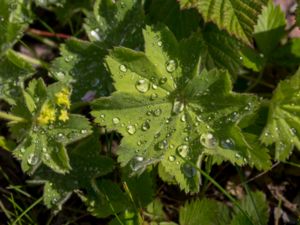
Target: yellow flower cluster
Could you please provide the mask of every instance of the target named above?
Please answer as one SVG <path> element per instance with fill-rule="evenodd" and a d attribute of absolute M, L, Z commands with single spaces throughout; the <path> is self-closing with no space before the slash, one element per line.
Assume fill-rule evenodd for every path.
<path fill-rule="evenodd" d="M 69 118 L 68 112 L 69 111 L 65 110 L 70 108 L 70 102 L 69 98 L 70 96 L 70 92 L 67 88 L 63 88 L 61 91 L 55 94 L 55 104 L 60 107 L 62 107 L 65 109 L 60 109 L 58 118 L 57 119 L 61 121 L 65 122 L 70 119 Z M 47 102 L 47 103 L 43 105 L 39 115 L 37 119 L 37 122 L 41 125 L 46 125 L 56 120 L 56 110 L 54 106 Z"/>
<path fill-rule="evenodd" d="M 70 107 L 70 102 L 69 98 L 70 96 L 70 92 L 67 88 L 63 88 L 61 91 L 55 94 L 56 99 L 55 100 L 57 104 L 57 105 L 62 106 L 64 106 L 69 109 Z"/>
<path fill-rule="evenodd" d="M 39 116 L 37 119 L 38 123 L 42 125 L 45 125 L 49 123 L 54 122 L 56 118 L 55 113 L 56 115 L 56 110 L 48 103 L 47 103 L 43 105 Z"/>

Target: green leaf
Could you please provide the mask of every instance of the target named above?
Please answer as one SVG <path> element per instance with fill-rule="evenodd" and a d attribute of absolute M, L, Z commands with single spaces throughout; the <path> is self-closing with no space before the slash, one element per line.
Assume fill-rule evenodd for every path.
<path fill-rule="evenodd" d="M 292 152 L 294 146 L 296 146 L 299 151 L 300 149 L 300 141 L 299 137 L 300 131 L 300 119 L 299 121 L 300 113 L 300 70 L 298 70 L 295 75 L 290 78 L 280 82 L 277 87 L 270 102 L 269 110 L 268 119 L 266 126 L 260 138 L 265 145 L 270 145 L 275 143 L 275 159 L 280 160 L 285 160 Z"/>
<path fill-rule="evenodd" d="M 262 13 L 258 16 L 258 20 L 256 25 L 254 28 L 254 37 L 260 51 L 267 57 L 271 54 L 278 44 L 285 33 L 285 28 L 286 24 L 284 12 L 280 8 L 280 6 L 275 6 L 273 1 L 269 1 L 268 5 L 263 7 Z"/>
<path fill-rule="evenodd" d="M 213 224 L 218 225 L 229 224 L 230 220 L 230 216 L 228 207 L 226 205 L 211 199 L 207 199 L 205 198 L 201 200 L 196 200 L 185 204 L 183 208 L 182 206 L 179 211 L 179 221 L 180 225 L 202 225 Z"/>
<path fill-rule="evenodd" d="M 15 104 L 15 98 L 19 97 L 22 93 L 21 94 L 21 89 L 25 80 L 33 75 L 34 71 L 33 67 L 21 58 L 15 51 L 9 50 L 4 56 L 0 58 L 0 98 L 5 100 L 11 104 Z"/>
<path fill-rule="evenodd" d="M 1 32 L 0 39 L 0 56 L 6 52 L 10 48 L 23 36 L 22 32 L 27 28 L 28 24 L 31 20 L 30 16 L 30 5 L 27 1 L 21 0 L 0 0 L 0 34 Z"/>
<path fill-rule="evenodd" d="M 107 59 L 107 64 L 114 80 L 117 91 L 113 93 L 111 97 L 104 98 L 97 100 L 92 104 L 93 108 L 92 114 L 96 122 L 110 129 L 116 129 L 124 136 L 118 151 L 120 161 L 122 166 L 130 164 L 133 171 L 138 172 L 144 170 L 146 166 L 157 162 L 161 162 L 167 173 L 174 175 L 181 188 L 187 191 L 197 191 L 199 187 L 199 174 L 186 163 L 186 159 L 196 163 L 201 154 L 217 155 L 224 160 L 228 160 L 239 165 L 245 164 L 250 158 L 247 152 L 248 146 L 236 124 L 245 116 L 253 112 L 257 106 L 257 99 L 252 95 L 233 93 L 230 78 L 227 72 L 215 70 L 199 72 L 199 53 L 196 48 L 192 48 L 195 44 L 194 39 L 178 42 L 169 30 L 162 28 L 148 28 L 144 31 L 145 43 L 145 53 L 135 51 L 125 48 L 115 48 Z M 157 41 L 162 41 L 163 45 L 158 45 Z"/>
<path fill-rule="evenodd" d="M 15 145 L 16 144 L 12 141 L 7 139 L 4 138 L 6 137 L 0 136 L 0 147 L 8 151 L 12 151 L 14 149 Z"/>
<path fill-rule="evenodd" d="M 96 0 L 94 6 L 94 10 L 88 14 L 84 27 L 91 41 L 101 41 L 105 45 L 109 47 L 116 46 L 120 45 L 130 47 L 135 47 L 140 46 L 140 41 L 142 40 L 141 33 L 141 29 L 144 23 L 144 14 L 142 5 L 141 0 L 124 0 L 120 1 L 108 0 Z"/>
<path fill-rule="evenodd" d="M 157 0 L 155 1 L 151 1 L 151 5 L 149 7 L 149 12 L 146 18 L 154 24 L 159 23 L 163 23 L 168 26 L 168 27 L 174 34 L 178 39 L 186 38 L 190 36 L 192 32 L 196 31 L 198 29 L 201 18 L 195 9 L 184 10 L 180 10 L 180 6 L 176 0 Z"/>
<path fill-rule="evenodd" d="M 161 221 L 166 220 L 167 217 L 163 209 L 164 205 L 163 204 L 159 198 L 155 198 L 150 204 L 148 204 L 147 208 L 147 212 L 148 212 L 151 219 L 151 221 Z"/>
<path fill-rule="evenodd" d="M 93 180 L 98 177 L 109 173 L 113 170 L 114 166 L 113 160 L 105 156 L 99 155 L 99 149 L 100 145 L 96 135 L 94 135 L 81 143 L 74 149 L 70 150 L 70 162 L 72 169 L 68 174 L 63 175 L 55 172 L 46 167 L 42 167 L 36 172 L 34 182 L 45 182 L 44 191 L 44 202 L 47 207 L 51 208 L 55 207 L 60 210 L 62 205 L 70 196 L 75 190 L 83 189 L 87 191 L 87 196 L 94 196 L 95 192 L 93 188 Z M 96 207 L 100 207 L 99 205 Z"/>
<path fill-rule="evenodd" d="M 123 192 L 117 184 L 109 180 L 98 180 L 92 185 L 93 189 L 88 192 L 86 196 L 80 195 L 81 198 L 85 203 L 88 207 L 88 211 L 94 216 L 102 218 L 107 217 L 111 215 L 116 214 L 125 210 L 132 207 L 131 202 L 129 202 L 128 196 Z"/>
<path fill-rule="evenodd" d="M 107 53 L 106 49 L 102 48 L 94 43 L 87 42 L 81 41 L 75 39 L 71 39 L 66 42 L 66 44 L 62 45 L 60 49 L 62 56 L 55 59 L 52 64 L 51 70 L 51 76 L 60 81 L 67 84 L 72 84 L 73 88 L 72 99 L 75 101 L 88 101 L 94 98 L 94 97 L 105 96 L 112 92 L 113 88 L 112 86 L 110 77 L 109 77 L 103 64 L 103 59 Z"/>
<path fill-rule="evenodd" d="M 21 165 L 24 172 L 33 173 L 42 163 L 59 173 L 65 173 L 70 170 L 69 159 L 65 147 L 66 145 L 83 138 L 91 133 L 89 121 L 84 116 L 69 113 L 68 109 L 70 105 L 69 98 L 69 88 L 60 83 L 55 83 L 47 87 L 41 79 L 31 81 L 27 89 L 23 91 L 24 95 L 12 109 L 12 113 L 27 120 L 25 122 L 10 124 L 10 129 L 13 135 L 20 143 L 13 152 L 15 156 L 22 161 Z"/>
<path fill-rule="evenodd" d="M 231 34 L 242 40 L 246 43 L 250 44 L 252 42 L 251 39 L 253 28 L 257 21 L 257 17 L 259 14 L 263 5 L 267 4 L 267 0 L 254 0 L 252 1 L 236 0 L 181 0 L 180 4 L 182 8 L 188 8 L 195 7 L 203 17 L 206 22 L 212 21 L 221 29 L 225 29 Z"/>
<path fill-rule="evenodd" d="M 265 196 L 263 192 L 262 192 L 256 191 L 258 192 L 252 192 L 243 198 L 239 203 L 242 210 L 247 214 L 249 218 L 245 217 L 247 216 L 241 212 L 237 207 L 234 208 L 235 214 L 232 220 L 231 225 L 244 225 L 244 224 L 248 225 L 252 224 L 267 225 L 269 220 L 268 203 Z M 252 223 L 249 222 L 249 219 L 251 219 Z"/>

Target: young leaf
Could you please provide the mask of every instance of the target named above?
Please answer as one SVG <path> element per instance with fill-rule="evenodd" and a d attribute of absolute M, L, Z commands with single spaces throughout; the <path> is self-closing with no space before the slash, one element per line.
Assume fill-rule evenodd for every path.
<path fill-rule="evenodd" d="M 257 44 L 261 52 L 267 57 L 271 54 L 285 33 L 285 28 L 286 24 L 284 12 L 281 10 L 279 6 L 275 6 L 273 2 L 269 1 L 268 5 L 263 7 L 262 13 L 258 16 L 258 20 L 256 25 L 254 28 L 254 37 Z"/>
<path fill-rule="evenodd" d="M 253 224 L 266 225 L 268 224 L 269 215 L 268 210 L 268 204 L 266 200 L 266 198 L 263 192 L 256 191 L 258 192 L 252 192 L 244 198 L 239 203 L 241 208 L 245 213 L 243 213 L 241 212 L 239 208 L 236 207 L 234 208 L 235 214 L 230 224 L 233 225 L 239 225 L 244 224 L 249 225 Z M 247 214 L 249 218 L 248 220 L 245 214 L 246 213 Z M 253 223 L 250 223 L 249 219 L 250 219 Z"/>
<path fill-rule="evenodd" d="M 107 59 L 107 64 L 112 74 L 117 91 L 110 97 L 99 99 L 94 102 L 92 114 L 97 122 L 111 129 L 117 129 L 124 137 L 118 151 L 120 161 L 123 166 L 129 163 L 134 171 L 144 170 L 146 166 L 160 161 L 165 168 L 166 172 L 173 175 L 182 189 L 196 191 L 198 190 L 198 174 L 185 160 L 189 160 L 196 164 L 200 154 L 218 155 L 223 159 L 241 165 L 250 160 L 247 150 L 248 146 L 237 126 L 238 121 L 255 109 L 257 105 L 257 98 L 251 95 L 233 93 L 230 78 L 227 72 L 215 70 L 199 72 L 199 52 L 195 46 L 194 38 L 178 42 L 169 30 L 162 28 L 148 28 L 144 31 L 145 45 L 145 53 L 135 51 L 125 48 L 115 48 Z"/>
<path fill-rule="evenodd" d="M 60 81 L 67 84 L 72 83 L 73 89 L 72 100 L 77 101 L 89 101 L 95 97 L 105 96 L 112 92 L 113 88 L 110 79 L 102 62 L 104 57 L 107 53 L 106 49 L 102 48 L 94 43 L 87 42 L 81 41 L 74 39 L 70 39 L 60 48 L 62 56 L 55 59 L 52 64 L 51 71 L 51 76 Z"/>
<path fill-rule="evenodd" d="M 59 82 L 46 87 L 43 81 L 40 79 L 31 81 L 27 89 L 23 91 L 23 96 L 12 109 L 13 114 L 25 119 L 25 122 L 16 123 L 10 124 L 12 134 L 20 143 L 13 152 L 15 156 L 22 161 L 21 165 L 24 172 L 33 173 L 39 166 L 42 163 L 48 166 L 55 171 L 61 173 L 66 173 L 70 168 L 68 156 L 65 147 L 68 144 L 81 139 L 85 137 L 91 133 L 89 122 L 85 117 L 69 113 L 70 101 L 69 102 L 70 89 Z"/>
<path fill-rule="evenodd" d="M 95 41 L 101 41 L 105 46 L 110 47 L 120 45 L 130 47 L 135 47 L 139 46 L 142 39 L 141 34 L 141 28 L 144 23 L 144 14 L 142 6 L 141 0 L 124 0 L 120 1 L 106 0 L 96 0 L 94 6 L 93 12 L 89 13 L 86 20 L 84 27 L 88 35 L 90 40 Z"/>
<path fill-rule="evenodd" d="M 23 0 L 0 0 L 0 56 L 2 56 L 8 49 L 14 45 L 17 40 L 21 38 L 23 32 L 26 28 L 31 19 L 30 14 L 29 8 L 30 6 L 28 2 Z"/>
<path fill-rule="evenodd" d="M 17 54 L 17 53 L 11 50 L 8 50 L 3 57 L 0 58 L 0 99 L 4 99 L 11 104 L 15 104 L 15 98 L 19 97 L 22 93 L 21 92 L 21 87 L 23 87 L 23 82 L 28 78 L 32 76 L 34 72 L 34 68 L 20 57 Z"/>
<path fill-rule="evenodd" d="M 225 29 L 231 34 L 242 40 L 246 43 L 250 44 L 254 25 L 256 24 L 257 18 L 261 10 L 262 6 L 266 4 L 268 0 L 256 0 L 252 1 L 236 0 L 238 1 L 230 0 L 180 0 L 180 4 L 182 8 L 188 8 L 192 7 L 196 8 L 203 17 L 206 22 L 212 21 L 221 29 Z"/>
<path fill-rule="evenodd" d="M 201 199 L 203 200 L 198 200 L 190 202 L 185 204 L 184 207 L 181 207 L 179 213 L 180 214 L 179 219 L 180 225 L 202 225 L 213 224 L 218 225 L 229 224 L 230 222 L 230 216 L 228 207 L 226 205 L 211 199 Z"/>
<path fill-rule="evenodd" d="M 295 75 L 290 78 L 280 82 L 277 87 L 270 102 L 268 120 L 261 137 L 262 142 L 268 145 L 275 143 L 275 159 L 280 160 L 285 160 L 292 152 L 294 146 L 296 146 L 299 151 L 300 149 L 300 141 L 299 137 L 300 131 L 300 122 L 299 118 L 300 114 L 300 70 L 298 70 Z"/>
<path fill-rule="evenodd" d="M 83 142 L 70 152 L 70 162 L 72 169 L 68 174 L 63 175 L 55 172 L 46 167 L 42 167 L 36 172 L 34 182 L 45 182 L 44 191 L 44 202 L 47 207 L 51 208 L 56 207 L 59 209 L 61 209 L 62 204 L 68 199 L 74 190 L 83 189 L 87 191 L 88 195 L 91 193 L 94 194 L 94 191 L 92 185 L 92 180 L 100 176 L 110 173 L 114 167 L 114 163 L 112 159 L 105 156 L 101 156 L 99 153 L 99 142 L 95 134 Z"/>

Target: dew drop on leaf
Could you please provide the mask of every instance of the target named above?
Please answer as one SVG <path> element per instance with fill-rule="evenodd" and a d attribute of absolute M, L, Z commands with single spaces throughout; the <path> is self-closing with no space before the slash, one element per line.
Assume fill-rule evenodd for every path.
<path fill-rule="evenodd" d="M 81 134 L 86 134 L 87 132 L 87 130 L 86 129 L 82 129 L 81 132 Z"/>
<path fill-rule="evenodd" d="M 47 152 L 44 156 L 46 158 L 44 159 L 48 161 L 49 159 L 50 161 L 50 156 Z"/>
<path fill-rule="evenodd" d="M 113 124 L 119 124 L 120 120 L 118 117 L 114 117 L 112 120 Z"/>
<path fill-rule="evenodd" d="M 171 73 L 175 71 L 176 67 L 176 62 L 173 60 L 169 60 L 166 65 L 166 69 L 168 73 L 169 71 Z"/>
<path fill-rule="evenodd" d="M 134 157 L 131 161 L 130 166 L 133 171 L 136 171 L 143 167 L 143 163 L 144 159 L 142 156 L 138 156 Z"/>
<path fill-rule="evenodd" d="M 232 138 L 228 138 L 226 139 L 222 139 L 221 142 L 221 146 L 225 149 L 233 149 L 235 146 L 235 144 L 234 140 L 230 139 Z"/>
<path fill-rule="evenodd" d="M 182 122 L 186 122 L 186 118 L 185 114 L 183 114 L 180 119 Z"/>
<path fill-rule="evenodd" d="M 92 30 L 90 33 L 91 36 L 97 40 L 100 40 L 100 37 L 97 32 L 98 31 Z"/>
<path fill-rule="evenodd" d="M 63 79 L 65 76 L 64 72 L 58 72 L 57 71 L 56 76 L 58 79 Z"/>
<path fill-rule="evenodd" d="M 167 81 L 167 77 L 162 77 L 159 81 L 160 84 L 165 84 Z"/>
<path fill-rule="evenodd" d="M 157 44 L 160 48 L 162 45 L 162 41 L 158 41 Z"/>
<path fill-rule="evenodd" d="M 43 147 L 42 150 L 42 152 L 46 153 L 47 152 L 47 148 L 45 147 Z"/>
<path fill-rule="evenodd" d="M 156 90 L 158 87 L 156 84 L 152 84 L 152 89 Z"/>
<path fill-rule="evenodd" d="M 161 150 L 166 150 L 168 148 L 168 144 L 167 140 L 164 140 L 158 143 L 158 148 Z"/>
<path fill-rule="evenodd" d="M 174 155 L 170 155 L 168 158 L 168 160 L 171 162 L 173 162 L 177 159 L 176 158 Z"/>
<path fill-rule="evenodd" d="M 34 166 L 35 165 L 38 163 L 39 159 L 35 154 L 31 153 L 28 157 L 27 161 L 28 163 L 29 164 Z"/>
<path fill-rule="evenodd" d="M 182 168 L 183 172 L 188 178 L 192 178 L 193 177 L 196 175 L 196 169 L 192 166 L 189 164 L 184 164 Z"/>
<path fill-rule="evenodd" d="M 159 96 L 155 93 L 152 93 L 150 97 L 150 100 L 153 100 L 157 98 Z"/>
<path fill-rule="evenodd" d="M 23 146 L 20 150 L 21 153 L 24 153 L 25 152 L 25 148 Z"/>
<path fill-rule="evenodd" d="M 294 128 L 290 128 L 290 132 L 292 136 L 295 136 L 297 133 L 296 129 Z"/>
<path fill-rule="evenodd" d="M 175 100 L 173 104 L 172 112 L 176 114 L 178 114 L 183 111 L 184 107 L 184 104 L 181 102 L 177 100 Z"/>
<path fill-rule="evenodd" d="M 188 152 L 188 146 L 186 145 L 180 145 L 179 147 L 178 145 L 177 151 L 180 156 L 184 158 L 187 156 Z"/>
<path fill-rule="evenodd" d="M 141 79 L 137 81 L 135 85 L 136 88 L 139 92 L 144 93 L 148 91 L 149 89 L 149 83 L 148 81 L 144 79 Z"/>
<path fill-rule="evenodd" d="M 124 73 L 127 72 L 127 67 L 126 66 L 122 64 L 122 65 L 119 66 L 119 70 Z"/>
<path fill-rule="evenodd" d="M 150 127 L 150 125 L 148 121 L 145 121 L 142 125 L 141 129 L 143 130 L 141 131 L 147 131 Z"/>
<path fill-rule="evenodd" d="M 201 143 L 204 147 L 212 149 L 213 148 L 217 147 L 218 143 L 218 141 L 216 137 L 211 133 L 203 133 L 200 137 L 200 141 Z"/>
<path fill-rule="evenodd" d="M 153 111 L 154 116 L 156 116 L 157 117 L 161 115 L 162 111 L 161 109 L 157 109 Z"/>
<path fill-rule="evenodd" d="M 128 125 L 130 126 L 127 126 L 127 132 L 132 135 L 136 132 L 136 128 L 132 125 Z"/>

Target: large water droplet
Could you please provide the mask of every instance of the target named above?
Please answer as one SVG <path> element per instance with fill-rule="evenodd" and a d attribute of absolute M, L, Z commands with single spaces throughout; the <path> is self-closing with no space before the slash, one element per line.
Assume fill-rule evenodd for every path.
<path fill-rule="evenodd" d="M 130 126 L 127 126 L 127 132 L 132 135 L 136 132 L 136 128 L 132 125 L 128 125 Z"/>
<path fill-rule="evenodd" d="M 147 131 L 150 127 L 150 125 L 148 121 L 145 121 L 142 125 L 141 129 L 143 130 L 141 131 Z"/>
<path fill-rule="evenodd" d="M 112 119 L 113 124 L 119 124 L 120 120 L 118 117 L 116 117 Z"/>
<path fill-rule="evenodd" d="M 222 139 L 221 142 L 221 146 L 225 149 L 233 149 L 235 147 L 235 143 L 233 139 L 229 138 L 225 139 Z"/>
<path fill-rule="evenodd" d="M 120 71 L 125 73 L 126 71 L 127 73 L 127 67 L 124 65 L 120 65 L 119 68 Z"/>
<path fill-rule="evenodd" d="M 166 70 L 171 73 L 174 72 L 176 68 L 176 64 L 175 60 L 169 60 L 166 65 Z"/>
<path fill-rule="evenodd" d="M 186 122 L 186 118 L 185 114 L 183 114 L 180 119 L 182 122 Z"/>
<path fill-rule="evenodd" d="M 189 178 L 191 178 L 195 176 L 196 174 L 196 169 L 192 166 L 189 164 L 184 164 L 182 168 L 183 171 L 185 175 Z"/>
<path fill-rule="evenodd" d="M 130 166 L 133 171 L 136 171 L 142 168 L 143 167 L 144 167 L 143 163 L 144 164 L 143 160 L 144 162 L 144 158 L 141 156 L 138 156 L 134 157 L 131 161 Z"/>
<path fill-rule="evenodd" d="M 157 44 L 160 48 L 162 45 L 162 41 L 158 41 Z"/>
<path fill-rule="evenodd" d="M 29 164 L 34 166 L 35 165 L 38 163 L 39 159 L 35 154 L 31 153 L 28 157 L 27 161 L 28 163 Z"/>
<path fill-rule="evenodd" d="M 100 36 L 98 34 L 96 30 L 92 30 L 90 33 L 91 36 L 97 40 L 100 40 Z"/>
<path fill-rule="evenodd" d="M 188 146 L 186 145 L 180 145 L 179 147 L 178 145 L 177 151 L 180 156 L 184 158 L 187 156 L 188 152 Z"/>
<path fill-rule="evenodd" d="M 200 137 L 200 141 L 203 146 L 207 148 L 211 148 L 210 149 L 214 148 L 218 146 L 218 141 L 216 137 L 211 133 L 203 133 Z"/>
<path fill-rule="evenodd" d="M 140 92 L 144 93 L 148 91 L 149 89 L 149 83 L 148 81 L 144 79 L 141 79 L 137 81 L 135 85 L 136 89 Z"/>

